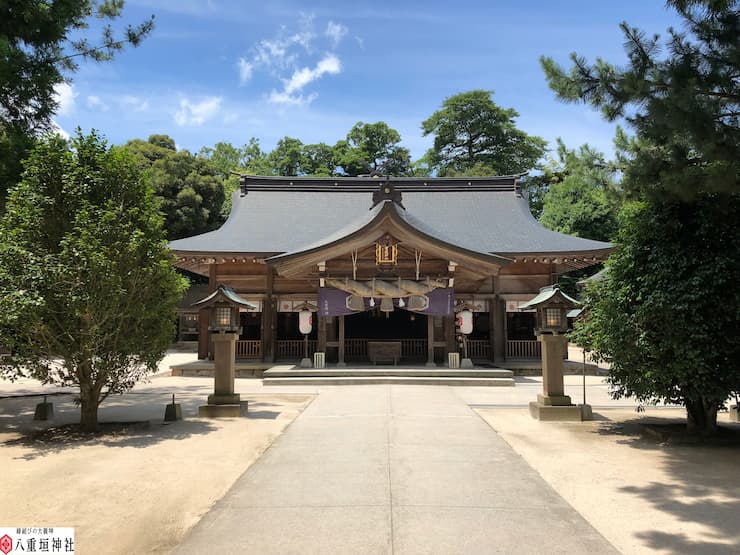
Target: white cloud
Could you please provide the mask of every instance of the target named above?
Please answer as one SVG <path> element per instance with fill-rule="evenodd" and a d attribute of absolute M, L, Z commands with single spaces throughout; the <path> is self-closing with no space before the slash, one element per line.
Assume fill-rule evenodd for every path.
<path fill-rule="evenodd" d="M 316 92 L 306 96 L 302 95 L 293 95 L 284 91 L 279 92 L 274 90 L 272 90 L 268 98 L 269 103 L 299 106 L 309 104 L 317 97 Z"/>
<path fill-rule="evenodd" d="M 327 25 L 325 35 L 330 38 L 335 48 L 337 47 L 343 38 L 348 32 L 347 27 L 341 24 L 330 20 Z"/>
<path fill-rule="evenodd" d="M 78 95 L 71 84 L 65 83 L 59 83 L 54 86 L 55 100 L 58 104 L 57 115 L 68 115 L 74 109 L 75 99 Z"/>
<path fill-rule="evenodd" d="M 109 107 L 101 98 L 96 95 L 89 95 L 87 98 L 87 107 L 92 110 L 96 110 L 104 112 L 108 111 Z"/>
<path fill-rule="evenodd" d="M 295 71 L 289 80 L 285 81 L 285 93 L 290 94 L 302 90 L 308 84 L 320 78 L 325 74 L 337 74 L 341 72 L 341 63 L 338 57 L 332 54 L 323 57 L 313 69 L 305 67 Z"/>
<path fill-rule="evenodd" d="M 312 54 L 313 45 L 317 38 L 313 14 L 301 14 L 296 32 L 290 31 L 283 25 L 273 38 L 260 40 L 252 49 L 252 55 L 238 58 L 239 77 L 241 85 L 250 80 L 256 71 L 263 70 L 284 83 L 282 89 L 273 89 L 268 96 L 268 101 L 275 104 L 302 105 L 310 103 L 318 96 L 314 93 L 308 94 L 301 93 L 305 87 L 325 75 L 341 73 L 342 67 L 339 58 L 334 54 L 327 54 L 313 67 L 303 62 L 299 64 L 299 59 L 303 56 Z M 322 36 L 324 45 L 330 44 L 330 49 L 336 48 L 349 31 L 346 26 L 329 20 Z"/>
<path fill-rule="evenodd" d="M 288 69 L 295 66 L 298 59 L 298 54 L 295 47 L 300 47 L 310 54 L 316 35 L 314 28 L 314 14 L 301 14 L 296 32 L 290 32 L 286 26 L 281 26 L 274 37 L 259 41 L 253 48 L 253 54 L 250 60 L 243 58 L 239 59 L 240 76 L 241 78 L 243 63 L 249 63 L 249 76 L 255 68 L 262 67 L 273 71 Z"/>
<path fill-rule="evenodd" d="M 288 52 L 291 45 L 290 39 L 286 40 L 282 39 L 275 39 L 271 40 L 265 39 L 258 43 L 255 49 L 256 51 L 254 59 L 254 64 L 270 68 L 273 67 L 284 68 L 294 63 L 297 57 L 295 54 L 289 54 Z"/>
<path fill-rule="evenodd" d="M 67 140 L 69 140 L 71 137 L 70 133 L 69 133 L 64 129 L 55 121 L 52 120 L 51 124 L 52 130 L 55 133 Z"/>
<path fill-rule="evenodd" d="M 209 97 L 195 104 L 187 99 L 180 100 L 180 109 L 174 115 L 175 122 L 180 126 L 196 126 L 201 125 L 218 114 L 221 108 L 222 97 Z"/>
<path fill-rule="evenodd" d="M 145 111 L 149 108 L 149 104 L 148 100 L 139 98 L 139 97 L 128 95 L 121 98 L 121 102 L 125 107 L 137 112 Z"/>
<path fill-rule="evenodd" d="M 240 83 L 243 84 L 250 80 L 254 69 L 254 65 L 242 57 L 240 58 L 238 63 L 239 69 L 239 75 Z"/>

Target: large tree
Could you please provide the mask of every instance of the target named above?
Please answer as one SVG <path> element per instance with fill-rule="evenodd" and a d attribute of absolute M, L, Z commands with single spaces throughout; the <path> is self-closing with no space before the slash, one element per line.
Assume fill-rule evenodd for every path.
<path fill-rule="evenodd" d="M 623 223 L 616 238 L 616 249 L 608 262 L 604 280 L 592 282 L 588 292 L 589 306 L 585 320 L 577 325 L 576 340 L 592 350 L 597 358 L 611 362 L 611 369 L 607 379 L 616 398 L 631 396 L 643 403 L 661 402 L 685 405 L 687 411 L 689 431 L 705 434 L 716 432 L 716 413 L 732 392 L 740 391 L 740 289 L 737 285 L 740 274 L 740 256 L 736 253 L 740 239 L 740 197 L 704 193 L 692 203 L 671 199 L 630 202 L 624 209 Z M 732 222 L 718 230 L 717 222 Z"/>
<path fill-rule="evenodd" d="M 520 115 L 512 108 L 502 108 L 492 101 L 492 91 L 474 90 L 446 98 L 441 108 L 422 123 L 423 135 L 434 135 L 434 145 L 427 154 L 428 160 L 440 176 L 451 175 L 466 175 L 476 167 L 491 175 L 507 175 L 527 172 L 533 168 L 545 152 L 546 143 L 542 138 L 529 135 L 516 127 L 514 119 Z"/>
<path fill-rule="evenodd" d="M 0 223 L 0 341 L 12 349 L 12 357 L 3 361 L 0 369 L 7 378 L 34 377 L 46 383 L 80 387 L 81 426 L 84 431 L 96 430 L 98 405 L 111 394 L 124 392 L 157 366 L 174 335 L 175 309 L 185 284 L 172 267 L 172 256 L 167 247 L 157 200 L 130 154 L 121 148 L 109 148 L 97 135 L 77 136 L 70 143 L 58 137 L 46 138 L 31 152 L 22 181 L 10 191 L 6 213 Z"/>
<path fill-rule="evenodd" d="M 623 187 L 638 204 L 634 210 L 626 210 L 617 239 L 617 251 L 608 266 L 608 278 L 594 289 L 589 314 L 579 334 L 601 357 L 611 360 L 614 370 L 610 379 L 616 395 L 632 395 L 644 401 L 661 400 L 683 403 L 687 409 L 689 430 L 709 434 L 716 430 L 716 412 L 728 396 L 740 388 L 739 349 L 740 299 L 733 284 L 740 282 L 740 252 L 737 248 L 740 195 L 739 177 L 740 103 L 740 13 L 737 0 L 672 0 L 667 3 L 676 10 L 683 22 L 683 31 L 670 30 L 665 45 L 658 36 L 647 37 L 643 32 L 622 23 L 629 63 L 623 69 L 598 59 L 594 65 L 574 54 L 568 72 L 546 57 L 541 60 L 550 85 L 565 101 L 585 101 L 600 109 L 607 119 L 625 118 L 635 135 L 618 135 L 624 171 Z"/>
<path fill-rule="evenodd" d="M 337 151 L 332 147 L 322 142 L 318 143 L 305 145 L 303 150 L 302 169 L 306 176 L 333 176 L 337 174 L 337 169 L 338 165 L 337 158 Z"/>
<path fill-rule="evenodd" d="M 0 4 L 0 204 L 4 198 L 7 187 L 16 182 L 20 174 L 20 164 L 36 136 L 50 128 L 52 117 L 58 107 L 56 87 L 68 81 L 77 68 L 79 59 L 107 61 L 127 45 L 137 46 L 153 29 L 154 17 L 137 25 L 129 25 L 117 36 L 110 23 L 121 18 L 124 4 L 123 0 L 6 0 Z M 94 38 L 84 33 L 92 17 L 109 22 L 103 26 L 101 36 Z"/>
<path fill-rule="evenodd" d="M 547 228 L 568 234 L 591 239 L 605 241 L 611 240 L 617 228 L 617 214 L 622 199 L 614 165 L 607 162 L 602 154 L 585 144 L 576 150 L 568 149 L 562 140 L 558 139 L 558 161 L 553 164 L 545 174 L 552 179 L 544 196 L 540 222 Z"/>
<path fill-rule="evenodd" d="M 294 176 L 303 175 L 302 166 L 304 155 L 304 145 L 300 139 L 286 136 L 279 140 L 275 147 L 267 156 L 268 161 L 275 175 L 286 176 Z"/>
<path fill-rule="evenodd" d="M 124 147 L 136 157 L 140 166 L 151 181 L 156 195 L 161 199 L 161 208 L 165 216 L 165 228 L 170 239 L 175 239 L 205 232 L 214 229 L 223 223 L 224 217 L 222 210 L 225 197 L 224 180 L 218 169 L 212 161 L 206 158 L 193 155 L 186 150 L 175 151 L 175 141 L 166 135 L 151 135 L 147 141 L 137 139 L 129 141 Z"/>
<path fill-rule="evenodd" d="M 642 31 L 622 22 L 628 64 L 623 69 L 598 58 L 593 65 L 577 54 L 571 54 L 572 66 L 567 72 L 552 59 L 543 57 L 541 62 L 549 83 L 560 99 L 567 101 L 584 101 L 600 109 L 606 119 L 613 121 L 624 118 L 634 131 L 637 139 L 627 154 L 633 163 L 625 164 L 625 185 L 641 194 L 650 193 L 677 195 L 687 199 L 700 192 L 739 192 L 740 158 L 740 71 L 740 13 L 737 0 L 670 0 L 666 3 L 676 10 L 683 23 L 683 30 L 668 29 L 669 39 L 663 43 L 658 35 L 648 36 Z"/>
<path fill-rule="evenodd" d="M 408 175 L 411 171 L 410 152 L 404 147 L 400 146 L 401 137 L 397 130 L 393 129 L 383 121 L 373 123 L 357 122 L 348 133 L 346 139 L 338 143 L 335 148 L 340 153 L 338 162 L 346 175 L 357 175 L 375 172 L 386 175 L 397 176 Z"/>

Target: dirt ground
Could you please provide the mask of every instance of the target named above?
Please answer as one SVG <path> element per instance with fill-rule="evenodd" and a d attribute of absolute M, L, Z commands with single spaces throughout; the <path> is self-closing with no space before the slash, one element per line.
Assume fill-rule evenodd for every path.
<path fill-rule="evenodd" d="M 477 412 L 561 495 L 619 550 L 626 554 L 660 553 L 693 555 L 740 553 L 740 444 L 711 446 L 688 445 L 675 442 L 664 442 L 650 434 L 640 433 L 646 423 L 661 425 L 686 421 L 684 411 L 677 409 L 655 409 L 639 414 L 632 410 L 618 409 L 598 409 L 595 421 L 583 423 L 540 422 L 531 418 L 526 408 L 518 409 L 481 409 Z M 740 425 L 730 424 L 726 412 L 718 419 L 724 425 L 737 429 Z"/>
<path fill-rule="evenodd" d="M 105 434 L 92 439 L 72 435 L 43 433 L 33 441 L 2 418 L 11 413 L 26 413 L 34 407 L 23 400 L 4 401 L 4 414 L 0 414 L 0 521 L 3 526 L 74 526 L 77 553 L 89 554 L 168 553 L 211 506 L 224 495 L 234 482 L 268 447 L 313 398 L 309 395 L 242 395 L 249 402 L 250 418 L 216 419 L 189 418 L 173 423 L 165 423 L 159 418 L 148 425 L 134 424 L 125 431 Z M 55 396 L 55 411 L 71 404 L 71 398 Z"/>

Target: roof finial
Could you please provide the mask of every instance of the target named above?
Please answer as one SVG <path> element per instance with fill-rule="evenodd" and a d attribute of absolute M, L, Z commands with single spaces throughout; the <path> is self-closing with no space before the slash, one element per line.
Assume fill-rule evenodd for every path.
<path fill-rule="evenodd" d="M 390 201 L 398 205 L 405 210 L 405 208 L 402 203 L 402 193 L 394 187 L 389 181 L 385 180 L 373 194 L 372 199 L 373 203 L 369 210 L 371 210 L 381 202 Z"/>

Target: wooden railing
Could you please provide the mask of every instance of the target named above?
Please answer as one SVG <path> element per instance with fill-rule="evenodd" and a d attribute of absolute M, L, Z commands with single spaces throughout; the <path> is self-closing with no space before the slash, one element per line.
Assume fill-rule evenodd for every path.
<path fill-rule="evenodd" d="M 235 359 L 257 359 L 261 358 L 261 340 L 236 340 L 236 350 Z"/>
<path fill-rule="evenodd" d="M 467 340 L 468 357 L 472 359 L 490 359 L 490 340 Z"/>
<path fill-rule="evenodd" d="M 417 359 L 426 360 L 427 354 L 427 340 L 423 339 L 402 339 L 401 342 L 402 347 L 401 352 L 402 359 L 410 360 L 413 359 Z"/>
<path fill-rule="evenodd" d="M 360 360 L 367 359 L 367 339 L 345 339 L 345 360 Z"/>
<path fill-rule="evenodd" d="M 536 340 L 507 340 L 506 345 L 506 359 L 536 359 L 541 357 L 541 344 Z M 401 339 L 402 347 L 401 355 L 403 360 L 424 360 L 427 355 L 427 339 Z M 277 340 L 277 359 L 301 359 L 304 355 L 304 340 Z M 345 359 L 349 361 L 367 359 L 367 344 L 368 338 L 345 339 Z M 236 345 L 236 359 L 258 359 L 262 357 L 260 340 L 237 340 Z M 468 357 L 475 359 L 490 359 L 490 340 L 468 340 Z M 309 358 L 317 349 L 317 340 L 309 340 Z"/>
<path fill-rule="evenodd" d="M 298 359 L 303 358 L 305 351 L 304 340 L 278 340 L 276 356 L 279 359 Z M 308 340 L 309 357 L 313 356 L 317 349 L 317 340 Z"/>
<path fill-rule="evenodd" d="M 506 359 L 532 359 L 541 358 L 541 344 L 536 340 L 507 340 L 506 345 Z"/>

